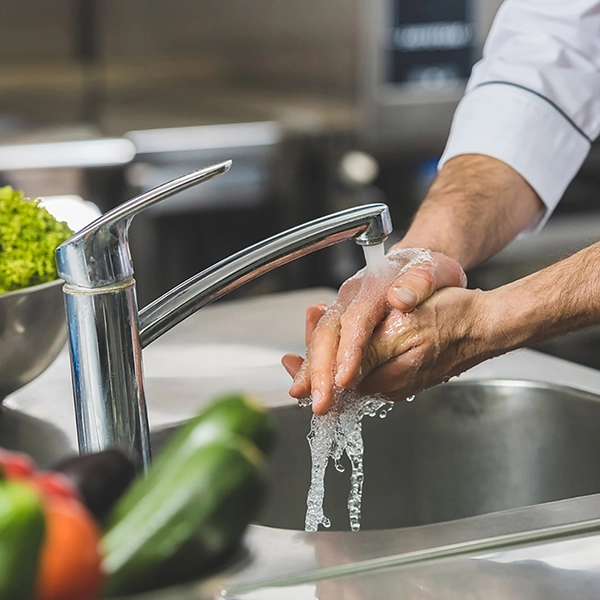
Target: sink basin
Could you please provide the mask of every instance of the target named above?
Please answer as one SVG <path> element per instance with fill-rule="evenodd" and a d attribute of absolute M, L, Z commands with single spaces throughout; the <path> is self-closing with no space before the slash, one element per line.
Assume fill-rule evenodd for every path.
<path fill-rule="evenodd" d="M 362 510 L 362 529 L 388 529 L 429 524 L 600 492 L 600 397 L 570 388 L 523 381 L 456 381 L 419 394 L 414 402 L 397 404 L 386 419 L 366 418 L 363 422 L 365 477 Z M 306 437 L 310 422 L 310 411 L 292 405 L 272 410 L 278 425 L 278 443 L 271 461 L 271 490 L 258 524 L 266 526 L 299 530 L 304 528 L 305 502 L 310 480 L 310 458 Z M 339 474 L 331 465 L 326 473 L 325 513 L 332 520 L 332 530 L 349 530 L 346 502 L 349 489 L 349 467 Z"/>

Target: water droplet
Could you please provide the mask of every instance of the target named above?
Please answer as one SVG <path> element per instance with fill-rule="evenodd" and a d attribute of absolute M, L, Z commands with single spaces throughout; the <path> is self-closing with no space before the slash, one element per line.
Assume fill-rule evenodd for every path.
<path fill-rule="evenodd" d="M 414 394 L 413 396 L 409 396 L 411 397 L 406 398 L 406 402 L 410 402 L 414 401 L 415 397 Z"/>

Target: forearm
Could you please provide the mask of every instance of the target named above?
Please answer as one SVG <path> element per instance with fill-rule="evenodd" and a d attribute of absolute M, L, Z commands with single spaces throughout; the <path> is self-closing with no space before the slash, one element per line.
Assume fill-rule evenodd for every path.
<path fill-rule="evenodd" d="M 535 217 L 543 207 L 542 202 L 534 191 L 521 176 L 505 164 L 495 159 L 481 155 L 461 155 L 447 162 L 438 174 L 404 238 L 393 248 L 420 247 L 427 248 L 454 258 L 466 270 L 478 264 L 500 250 L 519 234 Z"/>
<path fill-rule="evenodd" d="M 481 321 L 486 323 L 485 337 L 488 341 L 492 354 L 499 354 L 516 348 L 525 346 L 573 331 L 600 324 L 600 242 L 589 247 L 543 270 L 499 288 L 482 294 L 483 306 Z"/>

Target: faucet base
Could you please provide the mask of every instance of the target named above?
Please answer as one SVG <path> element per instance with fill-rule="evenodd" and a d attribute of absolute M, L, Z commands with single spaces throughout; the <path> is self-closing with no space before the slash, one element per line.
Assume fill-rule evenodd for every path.
<path fill-rule="evenodd" d="M 143 385 L 141 352 L 137 319 L 137 304 L 134 279 L 130 278 L 115 287 L 91 290 L 66 284 L 64 291 L 69 333 L 69 346 L 72 358 L 76 421 L 80 452 L 92 452 L 102 450 L 108 447 L 118 447 L 126 451 L 140 468 L 146 468 L 150 461 L 149 431 Z"/>

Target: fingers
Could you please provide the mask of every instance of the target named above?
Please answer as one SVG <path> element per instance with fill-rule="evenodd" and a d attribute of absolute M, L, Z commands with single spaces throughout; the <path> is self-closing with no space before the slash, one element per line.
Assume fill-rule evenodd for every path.
<path fill-rule="evenodd" d="M 365 350 L 361 366 L 361 376 L 363 380 L 373 371 L 413 347 L 416 342 L 416 336 L 413 324 L 413 315 L 394 310 L 388 316 L 385 320 L 374 332 Z"/>
<path fill-rule="evenodd" d="M 318 323 L 318 322 L 325 313 L 328 305 L 322 302 L 320 302 L 307 308 L 306 312 L 305 331 L 305 342 L 307 346 L 310 345 L 311 337 Z"/>
<path fill-rule="evenodd" d="M 314 305 L 307 310 L 306 332 L 310 335 L 310 343 L 308 347 L 306 361 L 296 355 L 285 355 L 282 360 L 283 365 L 294 380 L 289 392 L 291 396 L 299 399 L 312 396 L 313 411 L 317 414 L 325 414 L 331 406 L 333 399 L 333 379 L 334 361 L 339 333 L 340 320 L 339 315 L 340 307 L 335 304 L 329 307 L 325 305 Z"/>
<path fill-rule="evenodd" d="M 281 361 L 288 374 L 293 378 L 295 378 L 302 365 L 304 360 L 301 356 L 293 354 L 287 354 L 282 357 Z"/>
<path fill-rule="evenodd" d="M 307 398 L 310 394 L 310 369 L 308 361 L 297 355 L 287 354 L 282 359 L 282 363 L 287 372 L 294 378 L 292 385 L 289 390 L 290 396 L 299 399 Z"/>
<path fill-rule="evenodd" d="M 361 363 L 365 349 L 368 345 L 374 329 L 383 319 L 387 310 L 387 304 L 383 293 L 374 299 L 367 293 L 359 293 L 343 315 L 341 319 L 341 328 L 336 358 L 336 366 L 335 383 L 337 387 L 344 389 L 352 386 L 360 375 Z"/>
<path fill-rule="evenodd" d="M 458 262 L 445 255 L 436 253 L 431 264 L 418 265 L 405 272 L 393 282 L 388 293 L 387 299 L 392 307 L 405 312 L 411 311 L 438 290 L 445 287 L 465 287 L 467 282 L 466 275 Z"/>
<path fill-rule="evenodd" d="M 361 394 L 368 395 L 379 393 L 383 393 L 394 401 L 401 401 L 423 390 L 423 385 L 417 385 L 415 381 L 415 371 L 414 358 L 411 351 L 408 351 L 402 355 L 395 357 L 386 363 L 376 368 L 369 373 L 361 383 L 359 387 Z M 434 385 L 432 381 L 430 385 Z"/>
<path fill-rule="evenodd" d="M 360 392 L 366 395 L 383 393 L 395 401 L 405 399 L 424 389 L 420 369 L 424 368 L 424 363 L 435 351 L 436 343 L 429 350 L 421 344 L 412 322 L 413 313 L 409 314 L 394 311 L 382 326 L 376 330 L 365 354 L 363 365 L 364 378 L 359 385 Z"/>
<path fill-rule="evenodd" d="M 333 379 L 335 357 L 339 335 L 340 321 L 338 312 L 334 306 L 320 319 L 313 333 L 308 351 L 308 360 L 310 364 L 310 390 L 312 397 L 312 406 L 314 414 L 325 414 L 331 406 L 333 399 L 334 383 Z"/>
<path fill-rule="evenodd" d="M 404 312 L 410 312 L 418 305 L 433 294 L 436 289 L 436 278 L 432 267 L 423 267 L 419 266 L 411 269 L 395 281 L 393 283 L 388 294 L 388 300 L 393 307 Z"/>
<path fill-rule="evenodd" d="M 286 354 L 282 359 L 282 364 L 288 373 L 294 380 L 289 392 L 291 396 L 300 399 L 308 397 L 311 393 L 310 386 L 310 370 L 309 361 L 304 359 L 300 356 L 292 354 Z M 327 309 L 327 304 L 320 302 L 307 308 L 306 312 L 305 331 L 306 344 L 309 346 L 312 335 L 319 321 L 325 313 Z"/>
<path fill-rule="evenodd" d="M 312 333 L 307 351 L 307 359 L 303 364 L 302 371 L 302 380 L 297 376 L 290 392 L 294 397 L 302 397 L 295 394 L 312 395 L 312 401 L 313 411 L 317 414 L 325 414 L 329 409 L 333 401 L 334 385 L 333 377 L 341 323 L 341 317 L 356 295 L 361 286 L 361 276 L 355 276 L 345 282 L 340 289 L 336 301 L 328 307 L 321 304 L 316 304 L 307 311 L 307 319 L 306 334 Z M 294 386 L 298 381 L 298 387 Z"/>

